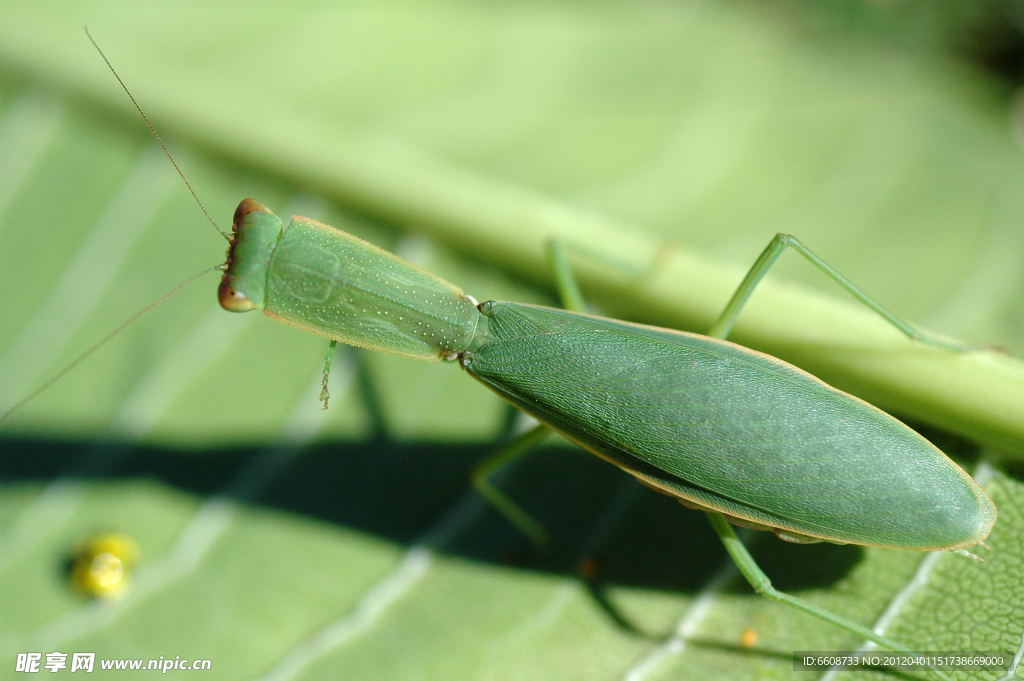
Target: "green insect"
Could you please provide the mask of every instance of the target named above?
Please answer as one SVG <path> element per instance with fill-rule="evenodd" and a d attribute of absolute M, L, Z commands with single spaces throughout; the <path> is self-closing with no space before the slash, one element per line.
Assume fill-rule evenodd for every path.
<path fill-rule="evenodd" d="M 246 198 L 235 212 L 231 244 L 219 293 L 221 306 L 236 313 L 259 309 L 278 320 L 331 339 L 353 345 L 420 359 L 457 361 L 467 373 L 542 423 L 484 462 L 475 479 L 479 491 L 538 544 L 547 540 L 541 526 L 486 480 L 490 471 L 524 452 L 550 428 L 685 505 L 705 511 L 740 570 L 757 591 L 895 650 L 900 645 L 802 600 L 775 590 L 736 536 L 729 523 L 770 531 L 793 543 L 824 541 L 916 550 L 961 550 L 983 541 L 996 521 L 996 508 L 981 486 L 922 436 L 885 413 L 780 360 L 723 340 L 750 293 L 783 249 L 791 245 L 910 335 L 916 335 L 790 236 L 778 235 L 748 274 L 709 336 L 639 325 L 568 310 L 497 301 L 478 303 L 453 285 L 355 236 L 296 215 L 287 226 L 260 202 Z M 580 300 L 562 248 L 551 249 L 566 301 Z M 947 346 L 943 341 L 918 336 L 918 341 Z"/>
<path fill-rule="evenodd" d="M 737 566 L 756 591 L 896 651 L 906 647 L 805 601 L 776 590 L 737 537 L 731 524 L 771 531 L 789 542 L 825 541 L 904 549 L 961 551 L 984 540 L 996 520 L 996 507 L 972 478 L 920 435 L 885 413 L 780 360 L 725 341 L 744 304 L 777 257 L 790 246 L 914 340 L 959 351 L 965 348 L 921 335 L 882 308 L 792 237 L 779 234 L 756 262 L 707 336 L 586 315 L 564 248 L 554 243 L 549 250 L 566 310 L 494 300 L 478 303 L 457 287 L 365 241 L 324 224 L 296 216 L 286 225 L 260 202 L 246 198 L 237 208 L 218 299 L 231 312 L 261 310 L 278 320 L 330 339 L 322 398 L 326 404 L 330 358 L 337 341 L 417 359 L 456 361 L 469 375 L 541 422 L 480 465 L 473 483 L 490 502 L 538 545 L 546 542 L 545 530 L 488 480 L 489 473 L 527 451 L 551 429 L 628 472 L 644 484 L 705 512 Z M 98 344 L 10 411 L 21 406 L 84 359 Z"/>

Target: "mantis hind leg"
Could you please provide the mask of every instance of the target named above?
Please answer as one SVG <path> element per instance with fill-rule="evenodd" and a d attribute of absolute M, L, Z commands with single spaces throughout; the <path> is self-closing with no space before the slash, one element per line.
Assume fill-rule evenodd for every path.
<path fill-rule="evenodd" d="M 779 233 L 771 241 L 748 272 L 717 320 L 706 335 L 723 340 L 728 336 L 740 312 L 759 283 L 770 268 L 787 247 L 791 247 L 857 299 L 882 317 L 910 339 L 933 346 L 961 352 L 970 350 L 971 346 L 949 341 L 921 333 L 908 323 L 887 310 L 809 249 L 796 238 L 788 234 Z"/>
<path fill-rule="evenodd" d="M 707 515 L 712 525 L 737 567 L 756 592 L 771 600 L 783 603 L 864 638 L 893 651 L 910 652 L 910 650 L 895 641 L 804 600 L 777 590 L 772 585 L 770 580 L 758 566 L 736 534 L 728 520 L 721 514 L 708 511 Z M 948 679 L 946 675 L 932 667 L 941 678 Z"/>

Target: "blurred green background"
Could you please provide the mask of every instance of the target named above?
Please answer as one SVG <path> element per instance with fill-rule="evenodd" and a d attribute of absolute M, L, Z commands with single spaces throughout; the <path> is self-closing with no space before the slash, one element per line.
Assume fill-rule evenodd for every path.
<path fill-rule="evenodd" d="M 940 333 L 1024 353 L 1024 168 L 1020 85 L 1024 77 L 1024 6 L 1017 2 L 708 2 L 500 3 L 425 1 L 381 3 L 0 3 L 0 408 L 5 409 L 135 312 L 192 274 L 222 261 L 223 247 L 81 29 L 88 26 L 153 121 L 214 218 L 226 229 L 237 201 L 253 195 L 281 215 L 302 214 L 354 232 L 453 281 L 475 297 L 554 303 L 538 244 L 551 232 L 639 267 L 641 278 L 580 262 L 584 282 L 601 311 L 701 331 L 775 231 L 790 231 L 895 313 Z M 793 650 L 840 650 L 861 644 L 855 637 L 758 598 L 736 581 L 704 517 L 640 487 L 597 458 L 556 442 L 505 475 L 503 486 L 552 532 L 556 549 L 542 556 L 468 489 L 469 470 L 520 424 L 515 414 L 456 368 L 346 350 L 336 356 L 329 412 L 316 403 L 326 342 L 259 316 L 221 312 L 209 274 L 141 320 L 4 425 L 0 440 L 0 677 L 12 676 L 17 652 L 96 652 L 98 658 L 211 658 L 210 679 L 566 679 L 791 678 Z M 981 564 L 958 557 L 827 545 L 792 546 L 755 532 L 749 542 L 775 584 L 871 627 L 891 612 L 887 635 L 927 650 L 1021 650 L 1024 625 L 1022 471 L 1012 436 L 977 425 L 989 412 L 1024 430 L 1024 384 L 1019 362 L 1003 356 L 917 360 L 902 339 L 855 308 L 816 270 L 787 254 L 739 327 L 739 339 L 802 364 L 906 418 L 972 471 L 978 465 L 1001 514 Z M 87 602 L 69 588 L 63 569 L 76 541 L 108 528 L 132 534 L 143 552 L 129 597 L 115 604 Z M 932 404 L 943 388 L 964 395 L 962 409 Z M 954 678 L 999 678 L 998 672 L 955 672 Z M 851 356 L 862 362 L 837 369 L 830 360 Z"/>

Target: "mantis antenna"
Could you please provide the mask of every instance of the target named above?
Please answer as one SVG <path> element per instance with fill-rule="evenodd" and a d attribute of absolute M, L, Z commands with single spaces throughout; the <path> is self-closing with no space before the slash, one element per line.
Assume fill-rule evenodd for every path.
<path fill-rule="evenodd" d="M 179 284 L 143 309 L 138 312 L 80 355 L 37 389 L 8 409 L 0 418 L 1 427 L 14 413 L 37 397 L 70 372 L 86 359 L 147 313 L 190 284 L 211 271 L 224 269 L 224 265 L 218 265 L 202 271 Z"/>
<path fill-rule="evenodd" d="M 0 418 L 0 427 L 17 411 L 43 393 L 90 356 L 143 316 L 182 289 L 209 272 L 227 268 L 225 264 L 207 269 L 187 279 L 134 315 L 85 351 L 37 389 L 8 409 Z M 232 236 L 220 229 L 197 195 L 152 124 L 112 65 L 91 35 L 86 26 L 85 31 L 88 38 L 105 62 L 126 93 L 176 170 L 202 211 L 213 226 L 230 243 Z"/>
<path fill-rule="evenodd" d="M 220 229 L 195 192 L 152 124 L 112 65 L 85 26 L 85 32 L 88 38 L 103 59 L 142 117 L 159 144 L 169 159 L 197 203 L 212 225 L 227 241 L 231 242 L 231 236 L 227 233 Z"/>

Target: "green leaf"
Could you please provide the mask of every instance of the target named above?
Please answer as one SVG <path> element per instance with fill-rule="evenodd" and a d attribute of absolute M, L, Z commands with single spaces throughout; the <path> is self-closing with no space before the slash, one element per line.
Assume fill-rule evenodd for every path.
<path fill-rule="evenodd" d="M 1024 351 L 1020 292 L 1024 274 L 1024 170 L 999 85 L 960 64 L 804 34 L 756 8 L 740 5 L 380 4 L 176 7 L 107 2 L 60 6 L 6 2 L 0 29 L 0 408 L 6 408 L 134 313 L 193 273 L 221 262 L 223 249 L 80 28 L 86 23 L 173 150 L 196 191 L 223 228 L 239 199 L 253 195 L 280 214 L 300 213 L 336 225 L 411 258 L 477 297 L 551 303 L 541 245 L 553 234 L 604 257 L 576 262 L 587 294 L 609 314 L 688 329 L 705 330 L 773 233 L 790 231 L 895 313 L 949 335 Z M 702 516 L 637 486 L 607 464 L 574 449 L 552 447 L 511 471 L 502 487 L 550 529 L 556 548 L 544 557 L 466 489 L 470 469 L 498 442 L 509 416 L 503 404 L 454 367 L 346 351 L 336 356 L 328 413 L 316 406 L 326 342 L 256 315 L 230 315 L 218 309 L 209 274 L 124 332 L 4 425 L 0 471 L 0 653 L 95 651 L 98 658 L 206 658 L 216 678 L 641 678 L 788 677 L 792 650 L 840 650 L 861 644 L 846 633 L 756 597 L 729 578 L 723 552 Z M 795 256 L 788 256 L 741 317 L 735 339 L 792 361 L 902 416 L 957 435 L 928 430 L 955 454 L 1015 455 L 1024 443 L 1024 374 L 1018 361 L 996 353 L 956 355 L 918 348 L 856 305 Z M 946 554 L 917 582 L 922 554 L 853 547 L 783 545 L 770 536 L 751 535 L 752 549 L 778 585 L 869 627 L 893 607 L 889 636 L 930 650 L 1019 650 L 1021 643 L 1021 484 L 998 473 L 988 484 L 1001 513 L 981 564 Z M 135 535 L 144 555 L 127 600 L 91 606 L 70 590 L 60 569 L 77 540 L 108 527 Z"/>

